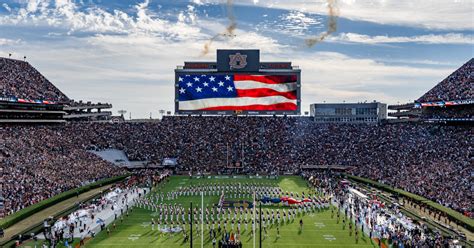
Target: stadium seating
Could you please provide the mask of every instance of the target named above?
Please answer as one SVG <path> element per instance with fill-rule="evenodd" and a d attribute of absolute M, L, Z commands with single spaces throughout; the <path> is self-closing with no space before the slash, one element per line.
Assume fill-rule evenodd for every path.
<path fill-rule="evenodd" d="M 123 171 L 102 160 L 97 156 L 84 150 L 81 143 L 74 142 L 78 133 L 65 133 L 52 127 L 0 127 L 0 183 L 1 193 L 4 198 L 4 214 L 8 215 L 36 203 L 61 193 L 101 179 L 123 174 Z"/>
<path fill-rule="evenodd" d="M 473 73 L 474 63 L 474 59 L 471 59 L 445 79 L 439 83 L 434 87 L 418 99 L 417 102 L 449 101 L 456 100 L 474 99 L 474 77 Z"/>
<path fill-rule="evenodd" d="M 2 58 L 0 56 L 0 97 L 12 97 L 31 100 L 44 100 L 58 102 L 69 101 L 68 97 L 65 95 L 31 65 L 27 62 L 12 59 Z"/>

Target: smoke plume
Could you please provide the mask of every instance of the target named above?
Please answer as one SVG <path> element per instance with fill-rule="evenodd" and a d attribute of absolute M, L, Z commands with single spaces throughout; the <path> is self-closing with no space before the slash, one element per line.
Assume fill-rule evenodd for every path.
<path fill-rule="evenodd" d="M 234 31 L 236 29 L 237 25 L 235 17 L 233 11 L 233 0 L 227 0 L 226 8 L 227 10 L 227 17 L 229 21 L 229 24 L 224 31 L 213 36 L 210 40 L 205 43 L 203 51 L 200 56 L 204 56 L 209 53 L 211 45 L 217 38 L 221 36 L 226 37 L 233 37 L 235 36 Z"/>
<path fill-rule="evenodd" d="M 313 38 L 306 39 L 305 42 L 308 47 L 311 47 L 318 43 L 323 41 L 324 39 L 337 30 L 337 21 L 339 13 L 339 9 L 337 5 L 337 0 L 327 0 L 328 8 L 328 24 L 327 31 L 326 31 L 322 33 L 318 36 Z"/>

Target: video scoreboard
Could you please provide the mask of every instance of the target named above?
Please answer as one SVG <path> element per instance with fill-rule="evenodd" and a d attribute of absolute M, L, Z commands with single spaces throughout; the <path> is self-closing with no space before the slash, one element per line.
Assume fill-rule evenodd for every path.
<path fill-rule="evenodd" d="M 300 79 L 301 71 L 293 67 L 290 62 L 260 62 L 260 55 L 259 50 L 217 50 L 217 62 L 186 62 L 175 70 L 175 113 L 186 115 L 233 115 L 237 114 L 250 115 L 300 115 L 300 98 L 301 92 Z"/>

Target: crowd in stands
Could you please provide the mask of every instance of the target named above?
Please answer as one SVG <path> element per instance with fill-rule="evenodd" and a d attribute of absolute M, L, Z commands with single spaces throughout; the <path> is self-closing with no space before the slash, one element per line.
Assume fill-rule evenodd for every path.
<path fill-rule="evenodd" d="M 12 97 L 31 100 L 44 100 L 58 102 L 68 101 L 67 97 L 37 70 L 27 62 L 18 60 L 3 58 L 0 57 L 0 97 Z"/>
<path fill-rule="evenodd" d="M 474 118 L 474 107 L 470 105 L 459 105 L 459 106 L 437 107 L 428 107 L 424 109 L 423 110 L 422 114 L 422 118 L 427 119 L 457 119 L 461 118 L 466 119 L 470 119 Z"/>
<path fill-rule="evenodd" d="M 457 100 L 474 99 L 474 77 L 473 73 L 474 63 L 474 59 L 471 59 L 457 70 L 430 90 L 417 100 L 419 102 L 449 101 L 453 100 Z"/>
<path fill-rule="evenodd" d="M 102 179 L 122 174 L 124 172 L 85 150 L 80 142 L 74 142 L 79 133 L 65 133 L 50 127 L 11 127 L 1 126 L 0 131 L 0 198 L 3 197 L 3 207 L 0 211 L 3 215 L 7 215 L 63 192 Z"/>
<path fill-rule="evenodd" d="M 6 127 L 0 130 L 0 139 L 5 141 L 0 148 L 3 186 L 9 199 L 7 209 L 14 211 L 43 199 L 93 180 L 118 174 L 121 172 L 85 150 L 114 148 L 123 150 L 131 160 L 146 160 L 160 165 L 164 158 L 177 158 L 178 164 L 175 171 L 183 172 L 220 174 L 224 172 L 258 174 L 299 174 L 301 165 L 331 165 L 354 166 L 353 174 L 373 179 L 426 197 L 461 212 L 472 211 L 472 195 L 466 194 L 473 186 L 470 178 L 473 171 L 473 150 L 474 138 L 471 128 L 416 124 L 378 125 L 318 124 L 308 118 L 250 117 L 166 117 L 161 122 L 129 123 L 87 123 L 56 126 Z"/>

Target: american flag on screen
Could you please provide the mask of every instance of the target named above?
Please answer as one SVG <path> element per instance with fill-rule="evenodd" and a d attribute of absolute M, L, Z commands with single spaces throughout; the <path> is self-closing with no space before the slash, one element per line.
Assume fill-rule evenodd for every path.
<path fill-rule="evenodd" d="M 259 111 L 263 110 L 274 111 L 278 110 L 285 111 L 297 111 L 297 75 L 246 75 L 242 74 L 232 75 L 213 75 L 179 75 L 178 80 L 179 110 L 215 110 L 219 111 L 228 110 L 238 110 Z"/>

